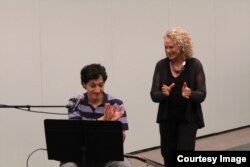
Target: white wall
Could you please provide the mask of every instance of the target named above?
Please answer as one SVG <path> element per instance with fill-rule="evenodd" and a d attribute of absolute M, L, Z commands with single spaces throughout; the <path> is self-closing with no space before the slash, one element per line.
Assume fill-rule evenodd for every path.
<path fill-rule="evenodd" d="M 189 31 L 193 39 L 195 56 L 201 60 L 204 66 L 207 82 L 207 98 L 203 104 L 206 127 L 199 131 L 199 136 L 244 126 L 250 124 L 249 99 L 250 72 L 249 63 L 250 23 L 249 19 L 250 13 L 250 0 L 223 0 L 219 1 L 211 0 L 125 0 L 0 0 L 0 104 L 15 105 L 66 105 L 69 97 L 82 92 L 83 90 L 80 84 L 80 70 L 84 65 L 95 62 L 104 64 L 109 75 L 106 87 L 106 91 L 124 100 L 128 114 L 130 129 L 127 134 L 125 146 L 125 152 L 135 151 L 160 145 L 159 140 L 158 126 L 155 122 L 156 118 L 157 104 L 152 102 L 149 95 L 155 63 L 160 59 L 164 57 L 163 36 L 167 28 L 174 26 L 182 26 Z M 25 166 L 28 155 L 37 148 L 45 148 L 43 120 L 47 118 L 68 118 L 64 116 L 29 113 L 18 110 L 0 108 L 0 166 Z M 33 155 L 29 161 L 29 166 L 43 167 L 48 166 L 57 166 L 58 162 L 48 161 L 46 151 L 39 151 Z M 35 109 L 51 112 L 66 113 L 66 109 L 62 108 L 54 109 Z"/>

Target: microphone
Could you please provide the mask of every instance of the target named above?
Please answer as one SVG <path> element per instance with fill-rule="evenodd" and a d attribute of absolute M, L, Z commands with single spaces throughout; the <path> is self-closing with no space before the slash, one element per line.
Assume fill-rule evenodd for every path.
<path fill-rule="evenodd" d="M 73 108 L 73 112 L 75 110 L 83 99 L 84 96 L 83 95 L 79 95 L 79 97 Z"/>

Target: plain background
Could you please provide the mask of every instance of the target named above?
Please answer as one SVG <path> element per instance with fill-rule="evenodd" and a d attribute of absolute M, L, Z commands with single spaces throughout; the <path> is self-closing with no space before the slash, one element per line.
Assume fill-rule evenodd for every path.
<path fill-rule="evenodd" d="M 83 66 L 90 63 L 100 63 L 105 66 L 109 75 L 105 88 L 107 92 L 123 100 L 127 110 L 130 129 L 127 133 L 127 137 L 124 147 L 126 153 L 152 147 L 159 146 L 159 139 L 158 126 L 155 122 L 158 105 L 150 100 L 150 91 L 153 73 L 156 62 L 165 57 L 163 41 L 163 36 L 167 29 L 174 26 L 181 26 L 190 32 L 194 46 L 194 56 L 201 60 L 206 74 L 207 92 L 207 99 L 202 103 L 206 127 L 200 130 L 197 136 L 200 136 L 248 125 L 250 121 L 249 103 L 250 95 L 250 70 L 249 65 L 250 45 L 250 0 L 125 0 L 0 0 L 0 104 L 11 105 L 66 105 L 70 96 L 85 92 L 80 84 L 80 71 Z M 46 148 L 44 133 L 43 120 L 48 118 L 67 119 L 67 116 L 31 113 L 19 110 L 0 108 L 0 166 L 13 166 L 24 167 L 29 154 L 37 148 Z M 48 160 L 46 151 L 39 151 L 32 155 L 29 162 L 30 167 L 48 167 L 57 166 L 58 162 Z M 67 113 L 66 108 L 46 108 L 38 109 L 34 109 L 48 112 Z"/>

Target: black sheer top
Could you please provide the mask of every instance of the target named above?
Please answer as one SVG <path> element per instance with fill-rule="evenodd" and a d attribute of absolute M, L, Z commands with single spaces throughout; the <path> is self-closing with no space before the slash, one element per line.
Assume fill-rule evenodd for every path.
<path fill-rule="evenodd" d="M 181 107 L 177 110 L 184 111 L 183 119 L 187 121 L 193 122 L 197 122 L 197 123 L 200 128 L 204 126 L 203 114 L 202 113 L 201 104 L 204 100 L 206 96 L 206 91 L 205 76 L 204 72 L 203 67 L 199 60 L 195 58 L 191 58 L 186 60 L 185 70 L 177 78 L 173 78 L 169 66 L 169 62 L 170 62 L 168 58 L 165 58 L 157 62 L 154 73 L 152 85 L 150 93 L 152 101 L 158 103 L 159 103 L 157 118 L 157 122 L 165 121 L 169 119 L 173 115 L 174 107 L 176 110 L 181 103 Z M 186 81 L 187 85 L 192 91 L 189 99 L 180 100 L 181 98 L 181 92 L 179 87 L 183 85 L 183 81 Z M 173 81 L 177 83 L 176 90 L 172 89 L 172 90 L 169 96 L 164 95 L 161 90 L 163 84 L 169 85 Z"/>

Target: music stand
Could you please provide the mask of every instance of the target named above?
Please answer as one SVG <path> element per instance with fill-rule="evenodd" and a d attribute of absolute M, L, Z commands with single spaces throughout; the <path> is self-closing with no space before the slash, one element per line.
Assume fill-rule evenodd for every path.
<path fill-rule="evenodd" d="M 82 165 L 84 167 L 89 166 L 94 162 L 120 161 L 124 160 L 123 145 L 123 141 L 122 126 L 121 122 L 117 121 L 97 121 L 75 120 L 53 119 L 45 119 L 44 122 L 46 143 L 48 156 L 48 159 L 60 161 L 65 162 L 75 162 Z"/>

